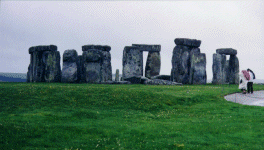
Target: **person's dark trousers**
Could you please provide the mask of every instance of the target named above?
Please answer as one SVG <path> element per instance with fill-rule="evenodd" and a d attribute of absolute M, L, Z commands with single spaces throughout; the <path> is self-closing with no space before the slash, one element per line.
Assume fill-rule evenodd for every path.
<path fill-rule="evenodd" d="M 249 94 L 250 92 L 253 93 L 253 82 L 248 82 L 247 85 L 247 90 Z"/>

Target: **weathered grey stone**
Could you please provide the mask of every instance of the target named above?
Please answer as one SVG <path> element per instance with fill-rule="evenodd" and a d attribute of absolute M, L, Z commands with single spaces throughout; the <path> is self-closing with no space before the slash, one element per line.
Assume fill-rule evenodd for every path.
<path fill-rule="evenodd" d="M 131 82 L 127 81 L 104 81 L 106 82 L 101 82 L 101 84 L 131 84 Z"/>
<path fill-rule="evenodd" d="M 111 55 L 109 51 L 102 51 L 102 69 L 101 67 L 102 71 L 102 77 L 101 81 L 103 82 L 104 81 L 112 81 L 112 72 L 111 59 Z"/>
<path fill-rule="evenodd" d="M 78 55 L 76 51 L 77 50 L 65 50 L 63 56 L 63 64 L 62 75 L 61 82 L 66 83 L 77 83 L 78 81 Z"/>
<path fill-rule="evenodd" d="M 190 77 L 190 84 L 206 84 L 207 79 L 206 70 L 206 55 L 203 53 L 193 53 L 191 56 L 191 60 Z"/>
<path fill-rule="evenodd" d="M 225 67 L 224 65 L 224 70 L 223 75 L 224 73 L 224 79 L 225 83 L 229 83 L 229 77 L 230 73 L 229 64 L 229 60 L 226 60 Z"/>
<path fill-rule="evenodd" d="M 132 83 L 133 84 L 141 84 L 141 80 L 142 76 L 130 76 L 132 77 L 124 78 L 123 79 L 124 81 L 128 81 Z"/>
<path fill-rule="evenodd" d="M 61 78 L 61 74 L 60 59 L 60 52 L 58 51 L 46 51 L 44 52 L 43 53 L 44 70 L 44 76 L 45 82 L 60 82 Z"/>
<path fill-rule="evenodd" d="M 237 50 L 230 48 L 220 48 L 222 49 L 218 49 L 217 48 L 216 53 L 220 54 L 231 55 L 236 55 L 237 54 Z"/>
<path fill-rule="evenodd" d="M 84 83 L 85 82 L 84 75 L 83 77 L 84 71 L 83 72 L 84 69 L 84 64 L 83 66 L 84 63 L 83 62 L 82 55 L 80 55 L 78 56 L 77 69 L 77 74 L 78 82 L 80 83 Z"/>
<path fill-rule="evenodd" d="M 116 81 L 118 82 L 119 80 L 119 69 L 116 69 L 115 80 Z"/>
<path fill-rule="evenodd" d="M 33 54 L 31 53 L 36 52 L 51 51 L 57 51 L 57 46 L 53 45 L 41 45 L 39 46 L 34 46 L 29 48 L 29 54 Z"/>
<path fill-rule="evenodd" d="M 100 82 L 108 81 L 112 81 L 112 70 L 111 59 L 111 55 L 110 53 L 111 47 L 106 45 L 102 46 L 103 45 L 85 45 L 83 46 L 82 47 L 82 51 L 88 51 L 93 49 L 96 50 L 100 51 L 102 54 L 102 58 L 101 56 L 102 62 L 101 67 L 102 67 L 101 69 Z"/>
<path fill-rule="evenodd" d="M 194 39 L 180 38 L 176 38 L 174 41 L 176 45 L 179 45 L 193 47 L 200 47 L 201 43 L 201 41 L 199 40 Z"/>
<path fill-rule="evenodd" d="M 103 57 L 102 51 L 93 49 L 89 49 L 91 50 L 83 51 L 83 56 L 82 54 L 84 66 L 83 70 L 84 72 L 84 78 L 85 82 L 90 83 L 99 83 L 103 80 L 101 79 L 102 75 L 102 55 Z"/>
<path fill-rule="evenodd" d="M 144 84 L 146 83 L 144 82 L 148 82 L 150 79 L 145 77 L 141 77 L 141 82 L 139 83 Z"/>
<path fill-rule="evenodd" d="M 138 44 L 132 44 L 132 46 L 138 47 L 140 51 L 147 51 L 149 52 L 148 55 L 145 70 L 145 75 L 147 78 L 151 78 L 152 76 L 159 75 L 160 69 L 160 55 L 161 45 L 154 45 Z"/>
<path fill-rule="evenodd" d="M 237 57 L 238 56 L 232 55 L 231 54 L 229 61 L 229 72 L 230 70 L 229 75 L 229 83 L 232 84 L 239 84 L 239 61 Z"/>
<path fill-rule="evenodd" d="M 108 51 L 108 53 L 111 49 L 111 47 L 107 45 L 102 45 L 104 46 L 100 45 L 85 45 L 83 46 L 82 47 L 82 51 L 86 51 L 91 49 L 95 49 L 104 51 Z"/>
<path fill-rule="evenodd" d="M 139 49 L 143 51 L 156 52 L 160 52 L 161 50 L 161 45 L 153 45 L 139 44 L 132 44 L 132 46 L 135 46 L 141 48 Z"/>
<path fill-rule="evenodd" d="M 135 76 L 143 76 L 143 53 L 138 47 L 134 46 L 127 46 L 124 48 L 123 55 L 123 61 L 122 59 L 123 65 L 123 74 L 122 72 L 123 79 Z"/>
<path fill-rule="evenodd" d="M 53 45 L 49 45 L 47 46 L 37 46 L 31 47 L 29 48 L 30 58 L 30 64 L 28 68 L 27 79 L 28 82 L 59 82 L 61 77 L 60 62 L 60 55 L 58 51 L 57 50 L 57 46 Z"/>
<path fill-rule="evenodd" d="M 160 71 L 161 62 L 160 57 L 160 53 L 158 52 L 149 52 L 148 55 L 146 63 L 145 72 L 145 77 L 150 78 L 153 76 L 159 75 Z"/>
<path fill-rule="evenodd" d="M 224 78 L 223 72 L 225 64 L 226 55 L 222 54 L 215 53 L 217 54 L 213 54 L 213 67 L 212 65 L 213 73 L 213 77 L 212 84 L 220 84 L 224 83 L 225 76 Z"/>
<path fill-rule="evenodd" d="M 172 82 L 172 81 L 157 79 L 153 79 L 151 80 L 147 80 L 143 83 L 145 84 L 150 85 L 182 85 L 182 83 Z"/>
<path fill-rule="evenodd" d="M 171 76 L 169 75 L 159 75 L 151 77 L 151 79 L 159 79 L 166 80 L 170 81 L 171 80 Z"/>
<path fill-rule="evenodd" d="M 189 83 L 189 75 L 190 61 L 190 57 L 189 55 L 190 51 L 189 47 L 185 46 L 184 46 L 178 45 L 180 46 L 176 46 L 173 51 L 172 62 L 172 81 L 180 83 L 187 84 Z"/>
<path fill-rule="evenodd" d="M 194 54 L 200 54 L 200 48 L 193 48 L 192 50 L 191 48 L 190 55 L 191 56 Z"/>

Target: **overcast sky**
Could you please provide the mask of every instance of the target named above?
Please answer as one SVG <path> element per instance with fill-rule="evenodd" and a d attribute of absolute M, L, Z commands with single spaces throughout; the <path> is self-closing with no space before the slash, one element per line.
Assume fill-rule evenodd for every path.
<path fill-rule="evenodd" d="M 173 48 L 175 47 L 174 38 L 184 38 L 197 39 L 202 41 L 200 48 L 202 53 L 206 53 L 207 63 L 207 79 L 212 80 L 212 58 L 217 48 L 233 48 L 237 50 L 240 66 L 240 70 L 250 68 L 255 72 L 257 79 L 264 79 L 264 56 L 263 52 L 264 44 L 264 30 L 263 26 L 264 20 L 264 1 L 79 1 L 75 2 L 71 1 L 1 1 L 0 10 L 0 72 L 26 73 L 30 60 L 28 50 L 31 46 L 55 44 L 62 57 L 64 51 L 68 49 L 75 49 L 80 56 L 82 53 L 81 47 L 88 44 L 103 45 L 107 45 L 111 46 L 112 65 L 113 74 L 117 68 L 122 74 L 122 60 L 124 47 L 133 44 L 161 44 L 161 70 L 160 74 L 165 74 L 169 75 L 172 67 L 171 63 Z M 144 52 L 144 68 L 146 62 L 147 52 Z"/>

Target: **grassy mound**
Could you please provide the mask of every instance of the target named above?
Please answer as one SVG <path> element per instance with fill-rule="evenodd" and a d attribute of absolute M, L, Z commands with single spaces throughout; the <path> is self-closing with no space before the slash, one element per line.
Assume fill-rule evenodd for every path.
<path fill-rule="evenodd" d="M 239 92 L 236 85 L 200 85 L 166 86 L 124 85 L 69 84 L 57 83 L 0 83 L 0 149 L 95 149 L 264 149 L 264 137 L 263 132 L 264 121 L 263 117 L 264 113 L 264 108 L 256 106 L 247 106 L 234 103 L 224 100 L 223 96 L 230 93 Z M 254 85 L 254 90 L 264 90 L 264 85 Z"/>

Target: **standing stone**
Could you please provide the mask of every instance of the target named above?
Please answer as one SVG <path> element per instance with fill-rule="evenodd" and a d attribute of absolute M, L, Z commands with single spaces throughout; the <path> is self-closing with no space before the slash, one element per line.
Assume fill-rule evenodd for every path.
<path fill-rule="evenodd" d="M 239 62 L 237 57 L 236 56 L 237 52 L 238 51 L 231 48 L 222 48 L 216 50 L 217 54 L 214 54 L 213 57 L 214 58 L 213 65 L 213 84 L 222 84 L 226 83 L 233 84 L 239 84 Z M 226 60 L 226 55 L 230 55 L 230 59 L 228 60 Z M 219 66 L 221 69 L 221 71 L 219 71 Z M 222 61 L 220 63 L 219 65 L 219 61 Z M 221 57 L 221 60 L 219 59 Z M 218 58 L 216 57 L 220 57 Z"/>
<path fill-rule="evenodd" d="M 83 69 L 84 71 L 83 66 L 83 62 L 82 55 L 80 55 L 78 56 L 77 69 L 77 75 L 78 81 L 79 83 L 83 83 L 84 81 L 84 77 L 83 76 L 84 72 Z"/>
<path fill-rule="evenodd" d="M 199 75 L 197 76 L 201 76 L 201 74 L 191 72 L 191 64 L 192 60 L 191 59 L 193 55 L 199 57 L 197 56 L 203 57 L 198 54 L 200 54 L 200 50 L 199 47 L 201 43 L 201 41 L 200 40 L 192 39 L 180 38 L 176 38 L 174 41 L 176 45 L 176 46 L 173 51 L 172 61 L 171 80 L 172 81 L 184 84 L 198 84 L 203 83 L 204 80 L 198 83 L 197 81 L 193 82 L 194 76 Z M 192 69 L 197 68 L 198 70 L 198 67 L 195 67 L 195 63 Z M 197 65 L 200 64 L 199 62 Z M 199 78 L 201 77 L 196 77 Z"/>
<path fill-rule="evenodd" d="M 191 61 L 190 78 L 190 84 L 206 84 L 207 79 L 206 68 L 206 55 L 203 53 L 193 53 L 191 56 Z"/>
<path fill-rule="evenodd" d="M 239 61 L 236 55 L 231 55 L 229 61 L 229 72 L 230 70 L 229 74 L 230 78 L 229 76 L 229 83 L 232 84 L 239 84 Z"/>
<path fill-rule="evenodd" d="M 77 50 L 66 50 L 65 52 L 64 50 L 63 59 L 63 64 L 62 75 L 61 82 L 68 83 L 77 83 L 78 81 L 78 55 L 76 51 Z"/>
<path fill-rule="evenodd" d="M 160 71 L 160 67 L 161 63 L 160 57 L 161 45 L 154 45 L 138 44 L 132 44 L 132 46 L 134 46 L 139 47 L 141 51 L 148 51 L 148 55 L 146 63 L 145 72 L 145 77 L 150 78 L 153 76 L 159 75 Z"/>
<path fill-rule="evenodd" d="M 230 73 L 229 64 L 229 60 L 226 60 L 224 73 L 225 75 L 225 79 L 224 77 L 225 83 L 229 83 L 229 79 L 230 75 L 229 77 Z"/>
<path fill-rule="evenodd" d="M 60 55 L 59 51 L 46 51 L 44 52 L 43 53 L 44 70 L 44 73 L 45 71 L 44 78 L 45 82 L 60 82 L 61 76 L 60 59 Z"/>
<path fill-rule="evenodd" d="M 46 46 L 39 46 L 31 47 L 29 48 L 30 60 L 30 64 L 28 68 L 27 79 L 28 82 L 60 82 L 61 78 L 60 58 L 60 54 L 57 50 L 57 46 L 53 45 L 50 45 Z"/>
<path fill-rule="evenodd" d="M 116 81 L 118 82 L 119 80 L 119 69 L 116 69 L 115 80 Z"/>
<path fill-rule="evenodd" d="M 122 72 L 123 79 L 135 76 L 143 76 L 143 54 L 139 47 L 133 46 L 127 46 L 124 48 L 123 55 L 123 74 Z"/>
<path fill-rule="evenodd" d="M 215 53 L 217 54 L 213 54 L 213 67 L 212 65 L 213 73 L 213 77 L 212 84 L 221 84 L 223 81 L 223 68 L 222 64 L 223 60 L 223 56 L 224 57 L 226 56 L 221 54 Z"/>
<path fill-rule="evenodd" d="M 84 78 L 86 83 L 100 83 L 102 79 L 101 80 L 102 74 L 102 59 L 103 55 L 101 50 L 92 49 L 88 49 L 90 50 L 83 51 L 83 55 L 84 71 Z"/>
<path fill-rule="evenodd" d="M 160 56 L 160 52 L 151 52 L 151 50 L 148 54 L 147 60 L 146 62 L 145 73 L 145 77 L 150 78 L 154 76 L 156 76 L 160 74 L 160 69 L 161 63 Z"/>
<path fill-rule="evenodd" d="M 103 58 L 102 63 L 102 69 L 101 67 L 102 71 L 102 81 L 112 81 L 112 72 L 111 59 L 111 55 L 109 51 L 102 51 Z"/>
<path fill-rule="evenodd" d="M 100 82 L 111 81 L 112 81 L 112 69 L 111 60 L 111 56 L 110 52 L 111 48 L 110 46 L 94 45 L 84 45 L 82 48 L 83 51 L 94 50 L 96 50 L 102 54 L 101 59 L 102 63 L 101 61 Z"/>
<path fill-rule="evenodd" d="M 190 51 L 188 47 L 187 46 L 183 46 L 179 45 L 180 46 L 176 46 L 173 51 L 172 66 L 173 72 L 173 81 L 176 82 L 185 84 L 189 83 L 189 75 L 190 57 Z"/>

